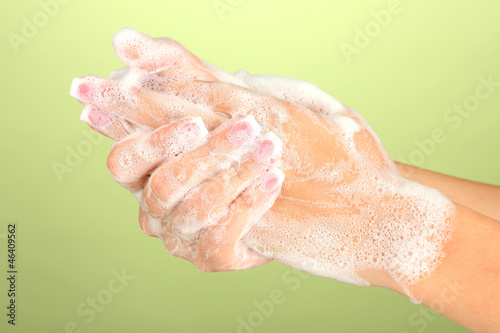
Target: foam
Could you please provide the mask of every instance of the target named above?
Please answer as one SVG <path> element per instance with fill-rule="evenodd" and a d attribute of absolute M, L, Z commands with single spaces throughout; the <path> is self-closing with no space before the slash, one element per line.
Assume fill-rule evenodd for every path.
<path fill-rule="evenodd" d="M 231 166 L 239 164 L 245 159 L 256 146 L 261 128 L 252 115 L 239 120 L 238 122 L 247 122 L 250 126 L 249 136 L 245 137 L 246 141 L 241 143 L 236 149 L 233 145 L 229 146 L 229 137 L 226 143 L 220 142 L 221 146 L 216 146 L 214 150 L 207 156 L 197 161 L 196 167 L 192 170 L 174 170 L 167 168 L 162 171 L 164 175 L 162 178 L 169 182 L 165 186 L 169 188 L 169 196 L 163 200 L 158 198 L 158 204 L 163 207 L 165 212 L 171 212 L 174 207 L 181 202 L 182 198 L 189 198 L 190 195 L 195 192 L 199 185 L 199 182 L 206 178 L 205 174 L 210 178 L 222 171 L 229 169 Z M 219 126 L 216 130 L 211 133 L 211 138 L 230 126 L 234 126 L 236 122 L 232 121 Z M 197 179 L 193 182 L 186 182 L 188 172 L 193 179 Z M 203 173 L 203 179 L 198 178 L 196 173 Z M 150 186 L 145 186 L 149 194 Z M 176 161 L 181 157 L 177 157 L 172 161 Z M 144 144 L 138 143 L 139 147 Z M 192 221 L 191 217 L 187 220 Z M 142 209 L 146 210 L 147 206 Z"/>
<path fill-rule="evenodd" d="M 227 92 L 227 83 L 211 83 L 180 91 L 176 97 L 187 100 L 188 104 L 166 102 L 165 94 L 151 95 L 158 105 L 180 115 L 190 112 L 187 105 L 193 105 L 206 111 L 203 117 L 211 113 L 230 118 L 243 117 L 251 113 L 255 118 L 247 118 L 254 126 L 258 126 L 274 140 L 278 137 L 283 143 L 282 159 L 279 166 L 288 176 L 276 205 L 254 224 L 243 237 L 244 245 L 264 256 L 310 273 L 364 286 L 370 285 L 357 273 L 371 269 L 384 271 L 406 289 L 432 273 L 444 258 L 443 245 L 449 241 L 454 227 L 455 209 L 453 203 L 437 191 L 409 181 L 401 177 L 376 135 L 360 115 L 310 83 L 294 79 L 265 75 L 253 75 L 241 70 L 233 76 L 204 62 L 215 77 L 239 86 Z M 187 62 L 182 59 L 182 51 L 171 39 L 162 44 L 151 41 L 136 31 L 130 29 L 121 31 L 113 37 L 113 44 L 118 55 L 131 66 L 112 73 L 111 78 L 121 83 L 120 92 L 125 98 L 118 101 L 125 113 L 129 105 L 136 103 L 129 90 L 132 85 L 141 86 L 153 91 L 164 91 L 165 85 L 189 79 L 191 74 L 183 72 Z M 262 137 L 257 137 L 239 148 L 227 154 L 219 153 L 218 173 L 242 162 Z M 167 202 L 160 203 L 168 211 L 193 193 L 198 187 L 188 191 L 180 185 L 185 176 L 172 174 L 164 185 L 175 190 Z M 180 220 L 177 237 L 181 239 L 191 239 L 202 227 L 195 216 L 187 214 Z M 168 78 L 160 78 L 153 73 L 131 67 L 143 65 L 150 61 L 163 70 L 175 64 L 177 71 Z M 123 50 L 135 43 L 149 45 L 137 61 L 124 58 Z M 161 235 L 162 225 L 173 217 L 169 216 L 150 216 L 148 223 L 151 231 L 157 236 Z M 150 159 L 157 158 L 159 152 L 146 151 L 146 142 L 138 140 L 137 145 L 141 158 Z M 314 125 L 314 135 L 302 131 L 293 120 L 299 118 Z M 175 141 L 161 153 L 169 157 L 180 151 Z M 233 106 L 228 115 L 212 108 L 209 104 Z M 197 168 L 201 170 L 209 168 L 208 157 L 199 161 Z M 71 86 L 71 95 L 78 98 L 78 78 Z M 307 154 L 309 150 L 318 150 L 318 148 L 329 148 L 323 155 Z M 271 208 L 274 199 L 257 209 L 261 213 L 263 208 Z M 363 143 L 365 137 L 372 137 L 371 146 Z M 146 187 L 143 197 L 151 195 L 151 188 Z M 293 108 L 296 118 L 292 118 L 287 112 Z M 306 108 L 319 112 L 323 117 L 316 116 Z M 254 182 L 249 188 L 256 190 L 259 182 Z M 257 90 L 262 94 L 251 93 L 246 88 Z M 162 63 L 167 57 L 175 61 Z M 223 129 L 221 125 L 212 135 Z"/>
<path fill-rule="evenodd" d="M 265 75 L 252 75 L 240 70 L 235 74 L 251 88 L 299 104 L 307 106 L 321 113 L 335 124 L 334 126 L 317 125 L 329 133 L 338 132 L 342 150 L 349 154 L 332 163 L 323 163 L 319 168 L 307 157 L 300 163 L 296 163 L 290 153 L 283 159 L 285 170 L 292 168 L 301 178 L 294 184 L 285 184 L 287 191 L 302 183 L 307 183 L 311 188 L 319 181 L 328 184 L 327 188 L 317 188 L 320 193 L 318 201 L 305 198 L 289 197 L 282 193 L 281 200 L 297 207 L 309 207 L 312 213 L 293 218 L 271 211 L 248 232 L 244 239 L 245 244 L 262 255 L 307 272 L 363 286 L 370 285 L 357 274 L 365 270 L 374 269 L 386 272 L 409 293 L 408 288 L 432 273 L 444 258 L 443 245 L 449 241 L 454 227 L 455 209 L 453 203 L 439 192 L 402 178 L 388 155 L 384 153 L 381 157 L 369 156 L 375 160 L 381 158 L 379 164 L 389 166 L 381 171 L 377 164 L 366 160 L 371 151 L 359 151 L 354 135 L 363 131 L 373 136 L 374 143 L 383 151 L 380 141 L 373 131 L 355 111 L 349 109 L 311 84 L 297 80 Z M 291 140 L 291 135 L 282 135 L 285 144 Z M 300 133 L 295 133 L 293 140 L 301 140 Z M 326 209 L 328 217 L 320 213 Z M 350 243 L 349 238 L 359 241 Z M 269 238 L 277 241 L 270 244 Z M 285 248 L 276 245 L 287 244 Z M 349 182 L 344 184 L 347 175 Z M 380 206 L 372 205 L 378 201 Z M 386 200 L 390 197 L 397 200 Z"/>
<path fill-rule="evenodd" d="M 337 155 L 332 163 L 315 161 L 314 157 L 297 150 L 292 142 L 307 142 L 308 138 L 296 129 L 285 109 L 266 95 L 252 96 L 245 90 L 235 91 L 228 95 L 218 94 L 227 100 L 240 101 L 231 112 L 234 118 L 251 112 L 264 131 L 274 130 L 284 143 L 282 168 L 297 173 L 295 180 L 284 185 L 285 191 L 278 200 L 309 208 L 310 212 L 306 214 L 298 214 L 285 222 L 290 211 L 279 214 L 271 210 L 248 231 L 243 240 L 246 245 L 262 255 L 307 272 L 363 286 L 370 285 L 357 274 L 365 270 L 374 269 L 386 272 L 398 283 L 406 288 L 432 273 L 443 259 L 443 245 L 449 240 L 453 227 L 454 205 L 438 192 L 408 181 L 399 176 L 389 156 L 384 152 L 377 163 L 376 149 L 383 150 L 378 138 L 358 114 L 351 110 L 347 113 L 344 105 L 328 96 L 313 85 L 306 85 L 290 79 L 280 78 L 278 82 L 270 77 L 258 77 L 259 81 L 244 81 L 251 88 L 258 87 L 266 92 L 296 103 L 301 102 L 322 111 L 327 122 L 311 115 L 319 133 L 336 133 L 338 148 L 346 155 Z M 214 91 L 214 86 L 211 90 L 185 91 L 179 95 L 198 105 L 203 104 Z M 313 188 L 318 185 L 318 198 L 314 200 L 308 199 L 304 192 L 290 199 L 284 196 L 298 186 Z M 355 138 L 360 132 L 374 137 L 375 150 L 360 150 Z M 190 217 L 185 217 L 185 233 L 191 237 L 199 231 L 199 225 Z M 241 159 L 235 155 L 220 165 L 223 170 Z M 310 149 L 315 149 L 315 143 L 310 142 Z M 379 165 L 389 166 L 380 171 Z M 277 244 L 287 244 L 281 249 Z"/>
<path fill-rule="evenodd" d="M 125 66 L 117 70 L 114 70 L 110 73 L 109 78 L 113 80 L 120 80 L 123 78 L 127 76 L 127 75 L 131 70 L 129 66 Z"/>
<path fill-rule="evenodd" d="M 264 188 L 265 185 L 270 179 L 275 178 L 278 180 L 276 182 L 277 186 L 278 186 L 283 183 L 284 179 L 285 179 L 285 175 L 281 170 L 276 167 L 274 167 L 267 172 L 262 175 L 261 176 L 258 182 L 261 191 L 264 192 L 270 192 Z M 272 189 L 272 191 L 274 190 L 276 189 Z"/>
<path fill-rule="evenodd" d="M 272 75 L 259 75 L 251 74 L 243 69 L 235 73 L 235 76 L 244 81 L 245 85 L 251 89 L 295 103 L 306 107 L 318 114 L 330 119 L 335 119 L 335 117 L 341 115 L 353 119 L 357 122 L 377 141 L 380 146 L 383 146 L 376 134 L 359 113 L 351 109 L 311 83 L 306 81 L 290 78 Z M 388 155 L 385 161 L 394 173 L 399 174 L 397 169 Z M 340 122 L 342 119 L 337 118 Z"/>
<path fill-rule="evenodd" d="M 80 120 L 87 123 L 87 124 L 91 124 L 90 120 L 89 119 L 89 115 L 91 109 L 93 109 L 89 106 L 85 106 L 82 111 L 81 115 L 80 116 Z"/>
<path fill-rule="evenodd" d="M 136 181 L 141 176 L 152 171 L 152 168 L 179 155 L 184 154 L 197 148 L 206 142 L 208 131 L 200 117 L 196 117 L 187 121 L 182 125 L 174 127 L 173 129 L 166 125 L 154 131 L 143 134 L 138 134 L 127 138 L 126 142 L 122 142 L 122 145 L 127 144 L 128 149 L 126 154 L 120 154 L 114 158 L 115 164 L 114 169 L 120 171 L 112 173 L 113 177 L 120 183 L 124 184 Z M 197 131 L 190 130 L 187 133 L 183 126 L 188 124 L 197 124 Z M 157 133 L 162 133 L 169 127 L 169 136 L 163 135 L 160 140 Z M 153 146 L 151 141 L 155 141 Z"/>
<path fill-rule="evenodd" d="M 158 204 L 162 206 L 167 214 L 164 218 L 154 217 L 148 221 L 151 230 L 160 230 L 162 221 L 169 221 L 172 231 L 171 236 L 187 241 L 195 239 L 201 230 L 216 223 L 227 213 L 227 209 L 211 206 L 211 202 L 205 203 L 202 196 L 195 196 L 206 183 L 204 182 L 195 186 L 182 184 L 188 178 L 171 173 L 166 176 L 168 180 L 167 186 L 171 189 L 172 194 L 164 201 L 159 200 Z M 208 179 L 213 179 L 215 175 L 232 167 L 237 170 L 241 164 L 251 158 L 251 154 L 260 143 L 265 140 L 271 140 L 275 146 L 272 156 L 275 160 L 280 158 L 282 142 L 274 133 L 267 133 L 263 135 L 259 135 L 261 128 L 252 115 L 237 120 L 236 124 L 246 122 L 251 130 L 245 138 L 236 149 L 230 148 L 232 152 L 226 152 L 223 143 L 205 159 L 201 159 L 195 169 L 206 172 L 213 164 L 212 157 L 218 162 L 218 166 L 213 174 L 209 175 Z M 276 177 L 277 187 L 281 184 L 285 176 L 277 167 L 277 161 L 271 163 L 261 162 L 260 169 L 266 170 L 270 167 L 270 171 L 246 180 L 241 189 L 247 189 L 244 191 L 263 191 L 264 184 L 272 177 Z M 217 187 L 212 189 L 223 195 L 234 190 L 229 173 L 220 178 L 221 184 L 217 183 Z M 269 209 L 276 198 L 277 194 L 273 194 L 269 199 L 257 205 L 253 205 L 254 214 L 260 214 L 259 217 Z M 213 133 L 212 136 L 235 125 L 234 121 L 230 124 L 226 124 Z M 208 211 L 206 219 L 200 219 L 199 212 L 204 210 Z M 190 200 L 195 202 L 198 208 L 194 211 L 190 209 Z M 223 238 L 211 240 L 217 242 L 224 242 Z M 152 189 L 147 185 L 146 190 L 150 195 Z M 182 200 L 184 206 L 181 210 L 178 205 Z M 145 211 L 149 207 L 143 207 Z"/>
<path fill-rule="evenodd" d="M 255 203 L 252 209 L 249 213 L 249 219 L 251 222 L 245 225 L 240 234 L 239 239 L 241 239 L 250 231 L 254 224 L 258 222 L 262 217 L 274 204 L 279 194 L 279 191 L 274 190 L 274 193 L 269 193 L 264 201 L 259 204 Z M 285 178 L 285 174 L 276 166 L 269 169 L 269 171 L 264 173 L 244 191 L 246 195 L 255 196 L 255 192 L 267 192 L 263 187 L 269 179 L 273 177 L 277 177 L 276 189 L 283 183 Z M 243 248 L 251 249 L 243 242 Z"/>
<path fill-rule="evenodd" d="M 248 88 L 258 91 L 286 100 L 292 101 L 310 108 L 319 113 L 329 115 L 338 114 L 347 108 L 346 106 L 313 84 L 306 81 L 272 75 L 254 75 L 244 70 L 240 70 L 233 75 L 242 80 Z"/>
<path fill-rule="evenodd" d="M 253 115 L 248 115 L 241 119 L 238 123 L 243 122 L 247 123 L 249 127 L 250 131 L 242 131 L 237 134 L 235 138 L 230 136 L 231 131 L 228 132 L 227 137 L 230 140 L 236 140 L 236 142 L 240 142 L 246 140 L 248 135 L 251 139 L 252 139 L 256 137 L 261 131 L 262 129 L 258 122 L 256 120 Z"/>
<path fill-rule="evenodd" d="M 85 82 L 86 81 L 82 78 L 74 78 L 71 85 L 69 95 L 78 100 L 81 100 L 80 97 L 78 90 L 79 85 Z"/>
<path fill-rule="evenodd" d="M 172 58 L 179 54 L 179 49 L 170 47 L 166 44 L 157 42 L 146 35 L 141 33 L 136 30 L 128 28 L 124 28 L 113 35 L 112 40 L 113 47 L 118 57 L 123 61 L 136 67 L 142 67 L 148 64 L 153 64 L 156 68 L 155 72 L 163 70 L 169 66 L 169 64 L 166 59 Z M 131 57 L 125 52 L 132 47 L 135 51 L 134 57 Z"/>
<path fill-rule="evenodd" d="M 221 69 L 202 59 L 201 58 L 202 63 L 206 66 L 215 77 L 222 82 L 224 82 L 236 85 L 247 88 L 249 88 L 247 84 L 246 84 L 244 80 L 236 75 L 233 75 Z"/>
<path fill-rule="evenodd" d="M 283 149 L 283 143 L 279 137 L 273 132 L 268 132 L 261 137 L 260 140 L 259 144 L 263 141 L 268 140 L 272 142 L 274 147 L 273 156 L 281 156 Z M 252 155 L 252 159 L 253 159 L 257 162 L 262 163 L 261 159 L 255 157 L 255 151 Z M 271 168 L 272 161 L 267 161 L 267 166 Z"/>

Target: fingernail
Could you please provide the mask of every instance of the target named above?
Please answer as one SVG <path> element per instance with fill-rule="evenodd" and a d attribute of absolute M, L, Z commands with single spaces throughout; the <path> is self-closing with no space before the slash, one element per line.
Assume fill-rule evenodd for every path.
<path fill-rule="evenodd" d="M 204 123 L 201 117 L 197 117 L 190 121 L 186 123 L 181 126 L 181 136 L 180 140 L 184 140 L 190 143 L 200 141 L 200 139 L 206 137 L 209 132 Z"/>
<path fill-rule="evenodd" d="M 103 111 L 97 109 L 89 108 L 91 107 L 86 107 L 82 113 L 82 115 L 81 120 L 84 115 L 86 109 L 88 110 L 87 115 L 88 123 L 90 123 L 98 128 L 102 128 L 109 124 L 112 120 L 114 118 L 107 113 Z"/>
<path fill-rule="evenodd" d="M 262 177 L 261 191 L 267 193 L 271 192 L 275 190 L 280 187 L 283 182 L 285 177 L 284 173 L 280 170 L 276 168 L 275 168 L 270 171 L 264 174 Z"/>
<path fill-rule="evenodd" d="M 239 146 L 247 142 L 248 142 L 259 134 L 262 129 L 253 116 L 249 115 L 251 116 L 247 116 L 235 124 L 228 134 L 229 139 L 234 145 Z"/>
<path fill-rule="evenodd" d="M 270 132 L 263 136 L 262 140 L 254 151 L 252 157 L 256 162 L 261 163 L 265 162 L 270 160 L 271 163 L 274 163 L 276 159 L 271 157 L 275 157 L 281 154 L 283 142 L 272 132 Z"/>
<path fill-rule="evenodd" d="M 81 101 L 87 101 L 91 100 L 92 95 L 94 92 L 94 86 L 90 81 L 89 79 L 78 78 L 74 78 L 76 79 L 73 79 L 72 84 L 70 90 L 70 96 L 71 96 Z"/>

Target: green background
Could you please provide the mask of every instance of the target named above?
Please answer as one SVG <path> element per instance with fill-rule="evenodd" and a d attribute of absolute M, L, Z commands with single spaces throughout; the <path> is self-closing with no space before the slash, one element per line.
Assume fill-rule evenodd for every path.
<path fill-rule="evenodd" d="M 2 67 L 0 94 L 2 103 L 0 230 L 0 330 L 24 332 L 88 332 L 237 332 L 240 317 L 258 327 L 240 328 L 240 332 L 458 332 L 467 331 L 442 316 L 424 318 L 417 313 L 420 307 L 394 293 L 377 288 L 361 288 L 319 277 L 299 276 L 292 270 L 276 262 L 250 271 L 206 274 L 196 270 L 190 263 L 168 256 L 160 240 L 144 236 L 137 225 L 137 201 L 110 178 L 104 164 L 112 142 L 108 138 L 94 144 L 85 137 L 89 127 L 78 120 L 82 106 L 68 95 L 72 78 L 89 74 L 104 76 L 123 65 L 114 55 L 109 38 L 120 28 L 130 26 L 152 36 L 166 36 L 176 39 L 205 60 L 230 72 L 244 68 L 252 73 L 274 74 L 308 80 L 363 114 L 376 131 L 390 154 L 396 160 L 409 159 L 423 167 L 478 181 L 500 185 L 500 86 L 455 128 L 443 118 L 449 108 L 473 96 L 481 77 L 500 81 L 500 26 L 498 1 L 419 1 L 401 0 L 398 14 L 391 14 L 390 23 L 379 26 L 371 11 L 387 10 L 392 1 L 268 1 L 264 0 L 180 1 L 68 1 L 53 8 L 49 18 L 38 1 L 2 1 L 0 56 Z M 18 247 L 17 326 L 7 325 L 6 236 L 8 223 L 17 223 Z M 87 155 L 59 179 L 53 169 L 53 162 L 65 164 L 67 149 L 88 148 Z M 427 140 L 434 128 L 442 128 L 447 138 L 419 161 L 416 141 Z M 135 277 L 119 293 L 110 294 L 109 283 L 115 283 L 113 270 Z M 15 34 L 22 37 L 26 19 L 41 26 L 17 47 L 9 39 Z M 97 296 L 107 304 L 94 317 L 77 311 L 91 309 L 85 302 Z M 254 302 L 268 304 L 272 290 L 283 294 L 282 303 L 259 313 Z M 372 28 L 365 46 L 355 39 L 358 29 Z M 358 46 L 358 52 L 346 58 L 340 45 Z M 219 13 L 215 6 L 225 6 L 225 11 Z"/>

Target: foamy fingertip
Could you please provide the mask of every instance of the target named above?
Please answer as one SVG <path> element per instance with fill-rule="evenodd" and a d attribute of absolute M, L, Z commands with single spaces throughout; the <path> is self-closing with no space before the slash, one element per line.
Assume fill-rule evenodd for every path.
<path fill-rule="evenodd" d="M 83 109 L 81 114 L 80 116 L 80 120 L 89 124 L 91 123 L 89 119 L 89 114 L 92 108 L 91 107 L 86 105 Z"/>
<path fill-rule="evenodd" d="M 80 96 L 79 89 L 80 85 L 85 83 L 85 80 L 81 78 L 74 78 L 71 85 L 69 95 L 78 100 L 80 100 Z"/>

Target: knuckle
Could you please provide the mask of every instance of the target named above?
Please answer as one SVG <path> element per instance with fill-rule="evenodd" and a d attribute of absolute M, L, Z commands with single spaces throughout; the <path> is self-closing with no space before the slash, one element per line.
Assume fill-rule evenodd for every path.
<path fill-rule="evenodd" d="M 196 197 L 198 201 L 201 205 L 205 207 L 213 205 L 218 196 L 220 196 L 222 191 L 222 184 L 218 181 L 214 181 L 210 180 L 202 186 L 201 190 L 196 193 Z"/>
<path fill-rule="evenodd" d="M 207 200 L 203 194 L 197 193 L 191 197 L 186 199 L 184 206 L 185 213 L 190 215 L 195 216 L 198 221 L 203 221 L 208 217 L 205 201 Z"/>
<path fill-rule="evenodd" d="M 164 187 L 164 183 L 163 183 L 161 175 L 158 173 L 153 173 L 149 179 L 148 183 L 152 190 L 157 194 L 161 192 L 160 190 Z"/>
<path fill-rule="evenodd" d="M 201 233 L 207 225 L 209 211 L 199 204 L 197 200 L 193 198 L 188 198 L 177 207 L 171 216 L 170 223 L 171 229 L 174 234 L 180 236 L 184 239 L 188 239 L 194 241 L 199 238 Z"/>
<path fill-rule="evenodd" d="M 124 183 L 132 180 L 134 171 L 133 164 L 134 155 L 127 146 L 126 141 L 125 143 L 119 144 L 114 147 L 108 157 L 107 162 L 107 167 L 109 171 L 113 178 L 120 182 Z"/>
<path fill-rule="evenodd" d="M 157 172 L 153 172 L 148 181 L 148 185 L 150 188 L 153 196 L 158 200 L 164 202 L 171 196 L 175 188 L 171 183 L 174 180 L 168 181 L 168 176 L 166 177 L 165 173 L 161 171 Z"/>
<path fill-rule="evenodd" d="M 216 203 L 218 199 L 223 193 L 223 186 L 220 181 L 213 180 L 209 180 L 196 192 L 184 201 L 185 209 L 190 213 L 195 216 L 202 224 L 209 219 L 212 212 L 217 211 L 218 208 Z"/>
<path fill-rule="evenodd" d="M 151 230 L 150 226 L 149 215 L 141 209 L 139 215 L 139 225 L 141 229 L 147 236 L 154 237 L 158 237 L 162 236 L 160 234 L 156 234 Z"/>
<path fill-rule="evenodd" d="M 192 259 L 188 256 L 189 252 L 189 247 L 182 241 L 178 237 L 172 236 L 168 237 L 164 240 L 164 242 L 165 246 L 169 254 L 176 257 L 187 260 L 188 260 Z"/>
<path fill-rule="evenodd" d="M 191 262 L 199 269 L 204 272 L 208 272 L 208 273 L 212 272 L 225 271 L 224 267 L 221 263 L 220 259 L 215 255 L 211 254 L 199 253 L 196 259 Z"/>
<path fill-rule="evenodd" d="M 186 223 L 185 220 L 192 216 L 196 211 L 197 207 L 198 206 L 195 198 L 189 197 L 191 198 L 187 198 L 181 203 L 179 205 L 172 215 L 171 220 L 171 224 L 174 226 L 178 226 L 182 224 Z"/>
<path fill-rule="evenodd" d="M 165 241 L 165 246 L 168 253 L 173 256 L 178 257 L 178 254 L 177 247 L 173 242 L 169 241 Z"/>
<path fill-rule="evenodd" d="M 121 145 L 117 144 L 111 151 L 107 159 L 107 167 L 112 176 L 114 177 L 120 173 L 119 164 L 120 157 L 121 153 Z"/>
<path fill-rule="evenodd" d="M 203 226 L 194 214 L 192 210 L 188 205 L 183 203 L 182 205 L 178 206 L 171 216 L 169 224 L 171 231 L 172 235 L 176 237 L 180 237 L 184 240 L 194 242 L 199 235 L 200 231 L 202 230 Z"/>
<path fill-rule="evenodd" d="M 226 131 L 222 131 L 222 132 L 216 134 L 211 137 L 208 141 L 206 145 L 208 152 L 211 154 L 223 153 L 231 150 L 231 144 L 227 136 Z M 221 158 L 221 156 L 213 156 L 216 157 Z"/>

